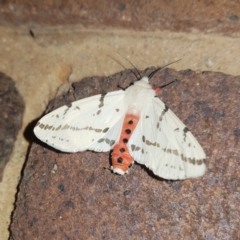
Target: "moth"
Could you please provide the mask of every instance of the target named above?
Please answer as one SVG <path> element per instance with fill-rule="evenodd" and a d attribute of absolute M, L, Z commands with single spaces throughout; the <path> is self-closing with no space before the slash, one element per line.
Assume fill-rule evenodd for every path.
<path fill-rule="evenodd" d="M 189 130 L 179 119 L 157 96 L 161 88 L 153 89 L 148 80 L 161 68 L 158 68 L 148 76 L 140 78 L 127 88 L 107 93 L 93 96 L 72 102 L 71 106 L 63 106 L 47 114 L 39 121 L 34 129 L 34 133 L 39 139 L 52 147 L 64 152 L 76 152 L 90 150 L 97 152 L 106 152 L 112 150 L 112 164 L 111 168 L 113 172 L 122 175 L 129 172 L 129 170 L 135 161 L 146 166 L 156 175 L 165 179 L 177 180 L 178 179 L 195 178 L 203 175 L 206 169 L 205 160 L 206 156 L 201 146 Z"/>

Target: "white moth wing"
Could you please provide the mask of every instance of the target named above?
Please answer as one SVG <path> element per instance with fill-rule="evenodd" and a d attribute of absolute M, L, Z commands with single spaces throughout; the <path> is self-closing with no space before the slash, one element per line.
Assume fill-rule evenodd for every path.
<path fill-rule="evenodd" d="M 132 156 L 138 163 L 146 165 L 150 169 L 157 175 L 166 179 L 181 179 L 198 177 L 203 175 L 206 169 L 205 162 L 206 157 L 204 151 L 190 131 L 186 127 L 170 109 L 158 98 L 154 98 L 152 102 L 149 106 L 143 109 L 139 122 L 130 139 L 129 138 L 128 147 Z"/>
<path fill-rule="evenodd" d="M 125 92 L 121 90 L 112 92 L 103 95 L 97 95 L 72 102 L 71 106 L 69 107 L 65 105 L 49 113 L 40 119 L 34 130 L 35 135 L 42 141 L 59 150 L 66 152 L 74 152 L 83 151 L 88 149 L 100 152 L 108 151 L 113 148 L 114 144 L 119 139 L 124 116 L 126 112 L 126 108 L 124 101 Z"/>

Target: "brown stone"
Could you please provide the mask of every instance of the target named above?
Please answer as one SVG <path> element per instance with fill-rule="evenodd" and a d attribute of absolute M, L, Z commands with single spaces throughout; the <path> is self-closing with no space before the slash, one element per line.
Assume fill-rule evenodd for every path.
<path fill-rule="evenodd" d="M 81 1 L 69 0 L 65 1 L 55 0 L 42 1 L 34 0 L 30 1 L 26 0 L 19 0 L 9 1 L 0 1 L 0 10 L 1 8 L 0 20 L 1 24 L 10 25 L 29 25 L 29 34 L 34 38 L 35 37 L 34 25 L 60 25 L 79 24 L 86 28 L 92 27 L 95 28 L 103 28 L 107 27 L 151 31 L 161 30 L 180 31 L 192 31 L 193 29 L 208 33 L 220 33 L 231 34 L 240 32 L 240 6 L 238 1 L 219 0 L 203 1 L 191 1 L 185 0 L 181 1 L 177 0 L 167 1 L 163 0 L 155 1 L 148 1 L 144 0 L 134 1 L 127 0 L 121 1 L 113 1 L 95 0 Z"/>
<path fill-rule="evenodd" d="M 171 181 L 163 180 L 153 175 L 147 168 L 135 163 L 128 175 L 120 176 L 113 174 L 108 170 L 109 164 L 109 153 L 97 153 L 89 151 L 73 154 L 61 153 L 38 141 L 32 145 L 20 186 L 11 227 L 12 240 L 25 239 L 184 239 L 189 240 L 196 239 L 239 239 L 240 191 L 240 127 L 239 123 L 240 113 L 240 77 L 232 77 L 222 73 L 206 72 L 195 72 L 188 70 L 177 72 L 171 69 L 165 69 L 155 75 L 151 82 L 153 86 L 159 86 L 176 79 L 180 81 L 163 89 L 160 98 L 172 109 L 194 134 L 207 154 L 207 172 L 203 177 L 181 181 Z M 71 101 L 106 91 L 112 91 L 117 89 L 117 84 L 124 87 L 136 79 L 130 71 L 125 71 L 109 77 L 99 77 L 87 78 L 73 84 L 72 88 L 66 93 L 53 100 L 49 105 L 48 112 L 64 104 L 70 104 Z M 144 71 L 149 74 L 154 68 Z"/>
<path fill-rule="evenodd" d="M 22 120 L 24 109 L 24 102 L 22 97 L 16 88 L 15 83 L 12 79 L 4 74 L 5 73 L 0 72 L 0 181 L 2 180 L 3 172 L 5 166 L 9 160 L 13 149 L 15 140 L 18 133 L 22 125 Z"/>

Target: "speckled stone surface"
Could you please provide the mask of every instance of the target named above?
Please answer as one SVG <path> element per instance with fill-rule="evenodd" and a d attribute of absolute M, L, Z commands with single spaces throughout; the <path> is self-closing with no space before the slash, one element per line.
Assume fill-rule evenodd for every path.
<path fill-rule="evenodd" d="M 240 29 L 240 6 L 237 1 L 220 0 L 200 1 L 190 1 L 186 0 L 182 1 L 175 0 L 169 1 L 162 0 L 156 1 L 148 1 L 144 0 L 132 1 L 128 0 L 118 1 L 91 0 L 85 1 L 80 1 L 68 0 L 64 1 L 56 0 L 40 1 L 34 0 L 30 1 L 26 0 L 6 0 L 0 2 L 1 13 L 0 18 L 1 24 L 8 25 L 29 25 L 29 34 L 34 38 L 35 35 L 34 30 L 35 24 L 48 26 L 57 25 L 79 24 L 85 28 L 91 27 L 104 29 L 105 27 L 131 29 L 149 31 L 163 30 L 176 31 L 185 31 L 189 32 L 198 30 L 207 33 L 217 33 L 230 34 L 239 33 Z"/>
<path fill-rule="evenodd" d="M 173 84 L 162 91 L 161 98 L 191 130 L 203 147 L 207 156 L 207 173 L 201 178 L 182 181 L 168 181 L 157 178 L 143 166 L 135 164 L 128 175 L 120 176 L 112 174 L 109 170 L 109 153 L 94 153 L 89 151 L 73 154 L 61 153 L 36 140 L 31 148 L 20 186 L 11 227 L 11 239 L 15 240 L 22 239 L 187 239 L 240 239 L 239 222 L 240 210 L 239 206 L 240 194 L 239 176 L 240 166 L 240 128 L 239 123 L 240 77 L 232 77 L 222 73 L 204 72 L 195 72 L 188 70 L 177 72 L 170 69 L 166 69 L 153 76 L 152 86 L 158 86 L 175 79 L 179 80 L 177 84 Z M 124 87 L 135 79 L 128 70 L 109 77 L 88 78 L 78 83 L 74 83 L 72 88 L 62 96 L 58 97 L 49 104 L 48 111 L 77 99 L 99 93 L 103 90 L 111 91 L 117 89 L 117 83 Z"/>
<path fill-rule="evenodd" d="M 0 182 L 2 179 L 4 168 L 8 161 L 12 152 L 17 135 L 22 125 L 22 120 L 24 109 L 24 102 L 22 97 L 16 88 L 15 83 L 12 79 L 4 74 L 5 73 L 0 72 Z"/>

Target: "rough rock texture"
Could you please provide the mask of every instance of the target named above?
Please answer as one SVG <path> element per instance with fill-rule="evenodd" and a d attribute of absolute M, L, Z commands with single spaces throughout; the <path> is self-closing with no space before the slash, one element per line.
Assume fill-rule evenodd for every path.
<path fill-rule="evenodd" d="M 119 1 L 90 0 L 86 1 L 82 1 L 69 0 L 65 1 L 55 0 L 42 1 L 34 0 L 30 1 L 26 0 L 5 0 L 0 2 L 0 6 L 1 10 L 0 19 L 1 24 L 10 25 L 15 25 L 24 24 L 30 27 L 29 33 L 34 37 L 34 27 L 36 24 L 55 25 L 80 24 L 86 28 L 92 27 L 97 28 L 109 27 L 142 30 L 161 30 L 166 29 L 172 31 L 192 31 L 194 28 L 204 32 L 218 32 L 230 34 L 240 32 L 240 26 L 239 16 L 240 8 L 238 1 L 221 0 L 201 1 L 176 0 L 168 1 L 163 0 L 155 1 L 148 1 L 144 0 L 134 1 L 127 0 Z"/>
<path fill-rule="evenodd" d="M 24 109 L 24 102 L 22 97 L 17 90 L 15 86 L 15 82 L 9 77 L 4 74 L 5 73 L 0 72 L 0 181 L 2 180 L 2 176 L 4 168 L 8 161 L 12 152 L 18 131 L 20 130 L 22 124 L 22 120 Z"/>
<path fill-rule="evenodd" d="M 205 72 L 195 72 L 188 70 L 177 72 L 170 69 L 166 69 L 153 76 L 152 85 L 158 86 L 175 79 L 181 80 L 177 83 L 163 89 L 161 98 L 179 117 L 191 130 L 203 147 L 207 155 L 207 172 L 202 178 L 179 181 L 168 181 L 157 178 L 143 166 L 135 164 L 128 175 L 120 176 L 113 174 L 108 170 L 109 164 L 109 153 L 96 153 L 88 151 L 74 154 L 61 153 L 38 141 L 32 145 L 20 186 L 11 227 L 12 240 L 25 239 L 179 239 L 192 240 L 205 239 L 209 240 L 222 239 L 240 239 L 239 207 L 240 195 L 240 127 L 239 120 L 240 104 L 240 77 L 233 77 L 221 73 Z M 110 91 L 116 90 L 118 82 L 123 88 L 136 78 L 128 70 L 109 77 L 98 77 L 88 78 L 73 84 L 72 88 L 65 94 L 52 101 L 49 106 L 48 111 L 77 99 L 86 97 L 106 90 Z M 154 69 L 147 69 L 148 74 Z"/>

